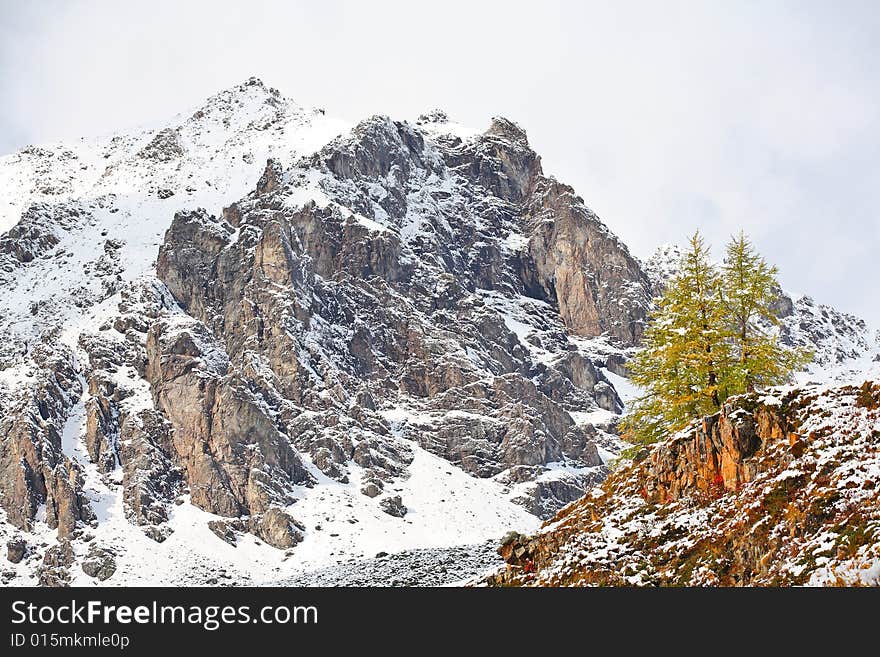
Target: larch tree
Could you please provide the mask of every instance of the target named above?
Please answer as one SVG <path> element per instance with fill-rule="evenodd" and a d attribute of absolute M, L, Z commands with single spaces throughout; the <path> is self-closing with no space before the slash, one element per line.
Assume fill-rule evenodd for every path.
<path fill-rule="evenodd" d="M 780 288 L 777 278 L 777 268 L 768 264 L 756 251 L 743 232 L 728 243 L 721 278 L 726 320 L 732 358 L 730 369 L 725 374 L 733 391 L 752 391 L 759 387 L 783 383 L 788 380 L 792 371 L 809 360 L 810 355 L 801 351 L 788 349 L 780 345 L 772 327 L 780 323 L 771 306 L 778 296 Z"/>
<path fill-rule="evenodd" d="M 724 264 L 720 268 L 714 264 L 702 237 L 697 232 L 691 239 L 677 276 L 671 279 L 658 299 L 643 337 L 642 346 L 630 362 L 631 380 L 645 392 L 633 405 L 622 424 L 623 435 L 634 443 L 651 443 L 682 429 L 694 419 L 717 412 L 728 396 L 785 382 L 793 370 L 809 361 L 809 354 L 779 346 L 773 327 L 778 321 L 772 308 L 779 291 L 775 268 L 766 263 L 743 234 L 733 239 L 727 247 Z"/>
<path fill-rule="evenodd" d="M 727 371 L 729 358 L 728 345 L 724 331 L 724 309 L 721 292 L 721 279 L 702 237 L 697 233 L 691 238 L 689 250 L 684 256 L 679 274 L 668 283 L 664 293 L 658 300 L 643 338 L 642 348 L 631 361 L 632 381 L 645 391 L 625 420 L 623 432 L 637 442 L 652 442 L 669 432 L 683 428 L 692 418 L 717 411 L 727 393 L 723 373 Z"/>

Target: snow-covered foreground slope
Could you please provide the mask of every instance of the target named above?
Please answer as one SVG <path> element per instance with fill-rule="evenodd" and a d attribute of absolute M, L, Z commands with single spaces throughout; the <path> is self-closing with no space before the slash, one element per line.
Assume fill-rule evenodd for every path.
<path fill-rule="evenodd" d="M 222 518 L 198 509 L 184 496 L 172 512 L 168 524 L 172 532 L 161 544 L 147 537 L 125 517 L 120 478 L 103 478 L 93 471 L 87 475 L 86 492 L 97 514 L 97 527 L 88 529 L 81 540 L 71 541 L 78 558 L 83 561 L 93 543 L 113 552 L 117 571 L 104 583 L 115 585 L 191 586 L 209 584 L 270 585 L 354 558 L 374 558 L 379 552 L 392 553 L 421 548 L 441 548 L 477 544 L 490 540 L 497 542 L 509 528 L 534 532 L 540 521 L 520 506 L 509 503 L 498 484 L 470 476 L 436 456 L 418 449 L 408 477 L 393 488 L 407 500 L 408 512 L 403 519 L 385 514 L 360 493 L 357 480 L 345 486 L 329 480 L 304 490 L 292 508 L 306 529 L 306 540 L 291 550 L 279 550 L 250 535 L 239 539 L 235 547 L 221 540 L 208 528 L 208 522 Z M 38 584 L 38 579 L 32 558 L 17 564 L 5 564 L 2 569 L 5 584 Z M 99 581 L 75 567 L 70 583 L 79 586 L 100 585 Z M 54 532 L 38 523 L 37 534 L 28 541 L 55 544 Z M 0 541 L 9 540 L 15 533 L 7 523 L 0 523 Z M 80 462 L 88 463 L 88 457 L 76 444 L 70 445 Z M 75 441 L 78 430 L 73 426 L 68 437 Z M 81 422 L 81 415 L 74 413 L 71 423 Z"/>
<path fill-rule="evenodd" d="M 789 386 L 730 399 L 720 414 L 708 417 L 647 450 L 645 454 L 613 473 L 600 487 L 563 510 L 533 537 L 511 537 L 503 551 L 508 565 L 486 579 L 492 585 L 560 586 L 619 585 L 775 586 L 880 585 L 880 382 L 880 366 L 862 371 L 857 384 Z"/>

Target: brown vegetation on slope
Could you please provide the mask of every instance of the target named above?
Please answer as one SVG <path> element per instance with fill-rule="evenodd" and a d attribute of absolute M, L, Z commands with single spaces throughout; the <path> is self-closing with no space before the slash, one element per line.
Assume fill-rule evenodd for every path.
<path fill-rule="evenodd" d="M 561 586 L 566 585 L 877 585 L 880 575 L 880 384 L 867 382 L 860 387 L 781 389 L 773 395 L 755 393 L 732 399 L 720 413 L 703 419 L 612 474 L 601 487 L 562 510 L 535 537 L 509 535 L 500 550 L 509 566 L 484 580 L 489 585 Z"/>

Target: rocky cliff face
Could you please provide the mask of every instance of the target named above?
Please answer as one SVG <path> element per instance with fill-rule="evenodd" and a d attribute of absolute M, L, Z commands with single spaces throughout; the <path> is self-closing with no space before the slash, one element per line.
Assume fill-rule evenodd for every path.
<path fill-rule="evenodd" d="M 613 473 L 600 488 L 560 512 L 534 537 L 511 534 L 500 549 L 509 566 L 486 580 L 491 585 L 719 585 L 880 584 L 880 385 L 868 380 L 862 386 L 790 388 L 733 398 L 720 413 L 709 417 L 641 455 L 637 461 Z"/>
<path fill-rule="evenodd" d="M 286 550 L 317 532 L 299 519 L 317 514 L 311 501 L 352 490 L 367 511 L 404 527 L 447 500 L 407 500 L 408 482 L 447 465 L 484 482 L 499 519 L 519 517 L 510 502 L 545 518 L 605 476 L 599 449 L 615 449 L 614 418 L 624 407 L 606 373 L 641 336 L 652 288 L 639 263 L 570 188 L 546 176 L 522 129 L 507 119 L 495 118 L 484 133 L 465 132 L 438 111 L 410 123 L 376 116 L 350 128 L 295 105 L 253 79 L 157 129 L 78 144 L 31 148 L 3 159 L 0 171 L 16 202 L 0 215 L 0 275 L 3 281 L 0 358 L 0 469 L 0 506 L 21 564 L 39 561 L 39 582 L 61 584 L 78 578 L 72 564 L 99 562 L 95 554 L 112 554 L 113 568 L 91 568 L 111 579 L 126 571 L 126 547 L 113 539 L 122 520 L 159 545 L 174 541 L 189 506 L 205 514 L 203 523 L 223 544 L 240 545 L 244 534 Z M 43 519 L 58 543 L 51 556 L 36 548 L 26 532 L 42 532 Z M 84 547 L 94 534 L 103 537 L 94 554 Z"/>
<path fill-rule="evenodd" d="M 233 376 L 270 408 L 274 424 L 247 430 L 272 444 L 291 443 L 329 477 L 347 482 L 351 465 L 360 466 L 372 492 L 406 471 L 409 440 L 479 477 L 498 477 L 514 483 L 536 479 L 551 462 L 567 462 L 586 471 L 582 480 L 522 498 L 537 514 L 582 494 L 583 486 L 600 476 L 594 426 L 577 426 L 567 412 L 599 409 L 594 391 L 604 378 L 568 338 L 567 334 L 609 335 L 627 346 L 638 338 L 650 292 L 639 265 L 569 189 L 541 176 L 539 161 L 519 127 L 499 118 L 486 133 L 465 142 L 376 116 L 285 171 L 277 161 L 269 161 L 254 192 L 214 217 L 203 211 L 177 213 L 160 250 L 156 272 L 184 311 L 196 320 L 190 330 L 216 342 L 211 351 L 224 369 L 216 375 Z M 215 391 L 205 388 L 202 371 L 189 372 L 166 402 L 161 393 L 170 384 L 155 366 L 146 373 L 178 435 L 199 422 Z M 547 344 L 525 345 L 507 320 L 509 306 L 532 306 L 549 332 Z M 158 346 L 153 329 L 146 345 L 152 361 L 192 349 L 172 344 Z M 612 399 L 610 412 L 620 411 L 620 402 Z M 190 409 L 175 419 L 174 408 Z M 293 472 L 272 478 L 293 480 Z"/>
<path fill-rule="evenodd" d="M 81 389 L 70 353 L 64 350 L 51 351 L 45 348 L 37 348 L 32 355 L 41 368 L 35 375 L 34 383 L 6 401 L 0 423 L 0 500 L 6 512 L 8 522 L 22 529 L 31 529 L 39 511 L 46 524 L 61 536 L 68 536 L 78 524 L 93 522 L 95 517 L 82 492 L 82 479 L 79 466 L 62 451 L 62 431 L 66 415 Z"/>

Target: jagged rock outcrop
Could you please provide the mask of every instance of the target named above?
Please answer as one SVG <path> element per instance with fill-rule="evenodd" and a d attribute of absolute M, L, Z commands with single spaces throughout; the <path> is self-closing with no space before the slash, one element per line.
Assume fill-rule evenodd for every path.
<path fill-rule="evenodd" d="M 27 555 L 28 550 L 28 546 L 25 540 L 21 538 L 15 538 L 7 542 L 7 560 L 12 563 L 16 564 L 21 562 L 23 558 Z"/>
<path fill-rule="evenodd" d="M 62 434 L 68 410 L 81 391 L 70 353 L 64 349 L 41 344 L 34 348 L 33 358 L 41 367 L 38 380 L 32 387 L 26 388 L 4 408 L 0 425 L 0 503 L 9 522 L 20 529 L 30 529 L 39 509 L 44 506 L 46 523 L 62 538 L 69 537 L 80 523 L 91 523 L 95 517 L 82 491 L 82 480 L 78 466 L 65 455 L 62 448 Z"/>
<path fill-rule="evenodd" d="M 534 227 L 528 243 L 524 277 L 528 290 L 541 294 L 539 298 L 555 300 L 562 318 L 568 328 L 578 335 L 596 336 L 605 333 L 615 336 L 626 344 L 636 344 L 641 337 L 651 296 L 650 285 L 639 263 L 574 193 L 573 189 L 554 180 L 541 180 L 527 210 L 527 219 Z"/>
<path fill-rule="evenodd" d="M 112 577 L 115 572 L 117 567 L 115 559 L 115 554 L 112 550 L 92 544 L 82 564 L 82 569 L 84 573 L 100 581 L 104 581 Z"/>
<path fill-rule="evenodd" d="M 110 472 L 116 467 L 119 461 L 118 451 L 119 445 L 120 420 L 118 405 L 119 398 L 114 399 L 114 386 L 113 382 L 93 374 L 89 381 L 89 391 L 90 397 L 85 405 L 86 417 L 85 446 L 92 462 L 97 464 L 101 472 Z"/>
<path fill-rule="evenodd" d="M 19 222 L 0 237 L 0 256 L 7 255 L 19 263 L 28 263 L 45 254 L 58 245 L 64 232 L 84 224 L 90 217 L 90 213 L 79 203 L 39 203 L 30 206 L 23 214 Z M 5 268 L 11 269 L 11 265 L 7 264 Z"/>
<path fill-rule="evenodd" d="M 753 458 L 758 451 L 773 442 L 787 441 L 792 454 L 799 455 L 804 449 L 804 439 L 796 431 L 796 427 L 789 418 L 790 405 L 797 396 L 797 392 L 790 392 L 777 403 L 755 405 L 754 409 L 751 402 L 739 399 L 726 403 L 722 412 L 705 418 L 695 429 L 663 443 L 654 450 L 644 466 L 643 480 L 647 499 L 652 502 L 663 503 L 693 494 L 708 494 L 714 490 L 735 490 L 740 486 L 753 480 L 759 471 L 760 461 Z"/>
<path fill-rule="evenodd" d="M 859 387 L 784 389 L 732 398 L 722 410 L 650 449 L 647 455 L 613 473 L 600 488 L 559 512 L 538 535 L 509 535 L 498 550 L 509 566 L 485 580 L 492 585 L 723 585 L 880 584 L 880 480 L 880 384 L 868 381 Z"/>
<path fill-rule="evenodd" d="M 75 563 L 75 555 L 69 539 L 65 538 L 46 550 L 42 563 L 38 569 L 39 585 L 46 587 L 65 587 L 70 585 L 70 567 Z"/>
<path fill-rule="evenodd" d="M 181 157 L 184 153 L 184 149 L 180 143 L 180 136 L 179 131 L 172 128 L 165 128 L 156 133 L 152 140 L 138 153 L 139 157 L 165 163 L 169 162 Z"/>
<path fill-rule="evenodd" d="M 160 288 L 148 284 L 129 286 L 123 289 L 116 317 L 96 333 L 82 333 L 78 345 L 88 358 L 89 372 L 87 396 L 83 404 L 85 419 L 83 442 L 88 458 L 103 474 L 122 468 L 122 497 L 126 517 L 134 524 L 142 527 L 147 535 L 158 541 L 164 541 L 170 530 L 162 524 L 168 520 L 168 506 L 182 491 L 184 481 L 171 438 L 172 427 L 163 414 L 152 407 L 147 384 L 139 378 L 147 371 L 146 335 L 152 319 L 157 318 L 169 303 Z"/>
<path fill-rule="evenodd" d="M 383 498 L 380 502 L 380 508 L 386 513 L 394 517 L 403 518 L 406 514 L 408 510 L 404 504 L 400 495 L 396 495 Z"/>
<path fill-rule="evenodd" d="M 870 330 L 864 320 L 824 304 L 818 304 L 810 296 L 802 296 L 795 300 L 782 291 L 776 307 L 782 312 L 779 330 L 780 340 L 785 345 L 805 349 L 813 354 L 813 362 L 828 367 L 861 357 L 861 355 L 880 352 L 880 344 Z"/>
<path fill-rule="evenodd" d="M 262 513 L 273 503 L 291 503 L 290 487 L 297 484 L 309 484 L 312 480 L 286 435 L 280 431 L 257 397 L 238 373 L 231 371 L 222 349 L 213 343 L 210 335 L 196 322 L 181 325 L 161 320 L 151 327 L 147 340 L 147 359 L 146 378 L 150 381 L 156 406 L 170 422 L 175 456 L 186 471 L 186 479 L 193 503 L 210 512 L 229 517 Z"/>
<path fill-rule="evenodd" d="M 174 453 L 171 437 L 171 424 L 155 409 L 145 409 L 133 414 L 129 414 L 123 423 L 120 433 L 120 455 L 123 471 L 123 499 L 127 516 L 134 524 L 148 527 L 147 534 L 158 541 L 165 540 L 167 533 L 155 528 L 167 521 L 169 504 L 182 489 L 183 479 L 182 473 L 171 458 Z"/>
<path fill-rule="evenodd" d="M 268 160 L 263 174 L 258 181 L 256 190 L 257 194 L 268 194 L 278 187 L 281 182 L 283 171 L 283 167 L 281 163 L 274 159 Z"/>
<path fill-rule="evenodd" d="M 568 459 L 584 468 L 602 465 L 588 428 L 577 427 L 566 411 L 596 408 L 619 412 L 623 406 L 606 380 L 566 337 L 569 330 L 591 335 L 606 332 L 629 344 L 639 337 L 649 285 L 636 262 L 572 193 L 540 175 L 540 162 L 518 127 L 499 118 L 484 135 L 468 143 L 436 139 L 407 124 L 375 116 L 286 172 L 270 160 L 254 192 L 215 217 L 202 210 L 176 214 L 160 251 L 156 272 L 184 311 L 199 322 L 192 326 L 222 362 L 220 370 L 207 375 L 203 369 L 162 372 L 159 353 L 202 355 L 188 343 L 158 348 L 156 340 L 147 341 L 152 360 L 147 375 L 167 416 L 199 404 L 196 415 L 172 419 L 177 436 L 206 412 L 203 399 L 216 393 L 204 381 L 233 375 L 274 412 L 276 428 L 260 427 L 267 444 L 288 439 L 328 476 L 345 481 L 349 461 L 367 469 L 377 483 L 405 472 L 408 451 L 393 435 L 383 412 L 391 405 L 415 409 L 395 431 L 479 477 L 492 477 L 515 465 L 537 466 Z M 502 305 L 530 295 L 545 304 L 546 343 L 525 345 L 510 329 Z M 584 490 L 575 480 L 559 486 L 534 486 L 533 497 L 546 489 L 554 505 L 571 500 Z M 248 505 L 225 502 L 213 506 L 194 495 L 199 505 L 227 515 L 247 512 Z M 553 361 L 533 357 L 532 349 L 562 351 Z M 508 243 L 528 244 L 531 230 L 538 260 L 526 248 L 510 249 Z M 571 267 L 572 282 L 556 289 L 562 268 Z M 205 476 L 212 468 L 190 465 L 188 479 Z M 161 398 L 172 379 L 178 400 Z M 378 485 L 365 486 L 365 495 L 378 495 Z M 587 311 L 605 319 L 585 320 Z M 220 494 L 214 481 L 208 497 Z M 547 232 L 554 217 L 560 225 Z"/>
<path fill-rule="evenodd" d="M 237 545 L 241 533 L 248 532 L 262 539 L 269 545 L 278 549 L 286 549 L 294 546 L 303 540 L 304 527 L 288 514 L 277 507 L 271 507 L 264 513 L 244 518 L 236 518 L 225 520 L 215 520 L 208 523 L 209 528 L 221 539 L 233 546 Z"/>

